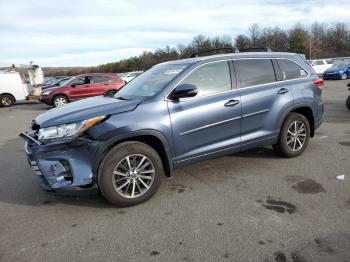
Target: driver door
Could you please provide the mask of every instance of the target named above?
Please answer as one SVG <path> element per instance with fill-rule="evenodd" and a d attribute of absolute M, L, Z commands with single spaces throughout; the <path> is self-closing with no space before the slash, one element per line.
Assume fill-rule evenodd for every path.
<path fill-rule="evenodd" d="M 219 61 L 202 65 L 198 67 L 182 80 L 180 84 L 191 84 L 197 86 L 198 92 L 196 97 L 180 99 L 180 101 L 168 101 L 168 108 L 172 125 L 174 148 L 176 156 L 174 162 L 177 164 L 195 162 L 195 158 L 210 158 L 214 155 L 226 154 L 229 152 L 234 152 L 239 151 L 240 142 L 241 112 L 240 96 L 239 91 L 236 87 L 236 81 L 231 63 L 227 61 Z"/>

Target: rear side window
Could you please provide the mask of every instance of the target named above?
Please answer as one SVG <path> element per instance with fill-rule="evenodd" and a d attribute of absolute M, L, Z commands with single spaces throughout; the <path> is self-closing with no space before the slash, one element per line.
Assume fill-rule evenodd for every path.
<path fill-rule="evenodd" d="M 198 90 L 198 95 L 195 97 L 218 93 L 230 90 L 231 88 L 231 80 L 230 75 L 229 66 L 227 61 L 223 61 L 221 62 L 216 62 L 207 64 L 199 67 L 189 74 L 182 82 L 182 84 L 192 84 L 196 86 Z"/>
<path fill-rule="evenodd" d="M 109 83 L 116 82 L 116 79 L 112 78 L 108 76 L 93 76 L 92 79 L 92 83 Z"/>
<path fill-rule="evenodd" d="M 283 78 L 283 80 L 287 80 L 303 78 L 307 76 L 307 72 L 301 67 L 295 63 L 289 60 L 283 59 L 277 59 L 277 61 L 279 65 L 282 72 Z"/>
<path fill-rule="evenodd" d="M 276 80 L 274 69 L 272 63 L 271 59 L 248 59 L 244 60 L 238 60 L 234 61 L 235 69 L 238 73 L 240 78 L 241 87 L 246 87 L 263 84 L 275 82 Z"/>

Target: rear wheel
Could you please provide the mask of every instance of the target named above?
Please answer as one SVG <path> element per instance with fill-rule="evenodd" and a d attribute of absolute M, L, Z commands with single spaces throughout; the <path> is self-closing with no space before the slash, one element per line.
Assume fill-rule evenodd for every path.
<path fill-rule="evenodd" d="M 349 110 L 350 110 L 350 95 L 349 95 L 346 100 L 346 105 Z"/>
<path fill-rule="evenodd" d="M 54 97 L 52 101 L 53 106 L 56 107 L 60 107 L 68 103 L 69 102 L 68 98 L 62 95 L 58 95 Z"/>
<path fill-rule="evenodd" d="M 115 90 L 109 90 L 106 94 L 107 97 L 112 97 L 118 92 Z"/>
<path fill-rule="evenodd" d="M 282 156 L 287 157 L 295 157 L 301 154 L 306 148 L 308 144 L 310 136 L 310 125 L 307 119 L 304 115 L 297 113 L 290 113 L 286 118 L 281 129 L 279 138 L 277 143 L 273 146 L 276 153 Z"/>
<path fill-rule="evenodd" d="M 4 95 L 0 95 L 0 106 L 4 107 L 8 107 L 12 106 L 15 102 L 15 100 L 13 96 L 9 94 L 2 94 Z"/>
<path fill-rule="evenodd" d="M 98 184 L 102 195 L 111 203 L 117 206 L 123 207 L 137 205 L 149 199 L 158 189 L 161 183 L 161 178 L 164 174 L 162 162 L 156 151 L 151 147 L 143 143 L 131 141 L 119 144 L 110 150 L 102 161 L 99 171 L 98 178 Z"/>

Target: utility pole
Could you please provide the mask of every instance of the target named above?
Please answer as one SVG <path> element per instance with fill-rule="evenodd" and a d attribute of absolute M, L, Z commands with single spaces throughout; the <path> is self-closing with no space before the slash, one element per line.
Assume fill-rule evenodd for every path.
<path fill-rule="evenodd" d="M 309 60 L 313 59 L 312 58 L 312 37 L 310 37 L 309 42 Z"/>

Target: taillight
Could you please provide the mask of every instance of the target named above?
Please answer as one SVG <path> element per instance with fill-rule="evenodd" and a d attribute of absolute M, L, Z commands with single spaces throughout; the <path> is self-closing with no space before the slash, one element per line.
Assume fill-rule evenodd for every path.
<path fill-rule="evenodd" d="M 312 82 L 318 87 L 318 88 L 322 90 L 322 89 L 324 85 L 324 80 L 322 79 L 317 79 Z"/>

